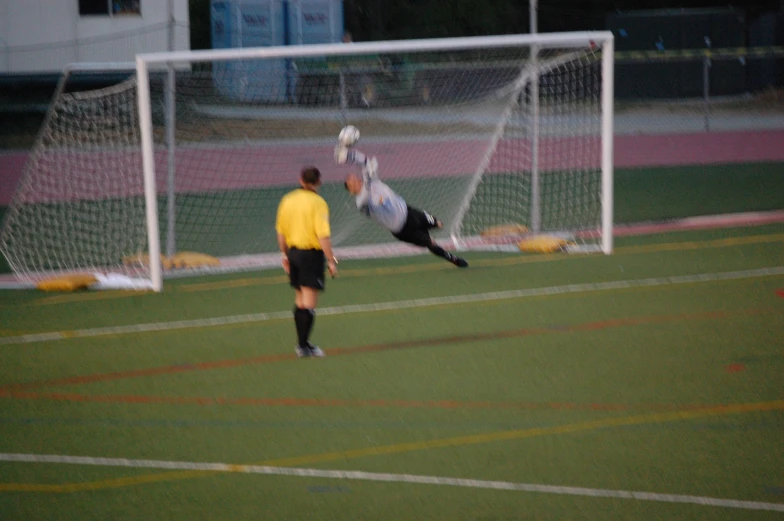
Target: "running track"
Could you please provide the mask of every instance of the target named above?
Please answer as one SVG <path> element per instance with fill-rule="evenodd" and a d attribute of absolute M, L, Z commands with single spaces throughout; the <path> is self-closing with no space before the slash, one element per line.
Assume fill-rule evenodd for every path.
<path fill-rule="evenodd" d="M 264 186 L 291 186 L 301 165 L 314 164 L 320 167 L 327 182 L 341 180 L 347 170 L 332 165 L 332 147 L 316 145 L 253 146 L 244 145 L 182 148 L 177 153 L 177 192 L 206 192 Z M 615 138 L 615 167 L 622 168 L 777 161 L 784 161 L 784 130 L 657 135 L 619 136 Z M 63 168 L 63 158 L 57 158 L 58 152 L 52 152 L 45 160 L 46 178 L 33 182 L 38 188 L 35 195 L 27 198 L 29 202 L 135 195 L 141 194 L 141 179 L 136 179 L 133 186 L 122 186 L 107 176 L 107 166 L 125 162 L 129 170 L 139 161 L 138 154 L 130 152 L 67 154 L 69 168 Z M 472 173 L 481 162 L 486 141 L 444 141 L 435 146 L 432 142 L 367 144 L 367 152 L 378 156 L 384 179 L 417 178 L 432 176 L 436 171 L 441 175 L 464 175 Z M 588 163 L 597 168 L 600 163 L 598 140 L 571 138 L 551 138 L 541 140 L 541 167 L 543 171 L 560 170 Z M 8 205 L 23 171 L 28 151 L 0 153 L 0 205 Z M 489 166 L 490 173 L 509 171 L 504 163 L 512 160 L 512 149 L 516 156 L 531 157 L 526 151 L 527 142 L 520 141 L 512 145 L 509 141 L 500 145 Z M 160 153 L 156 159 L 160 191 L 165 189 L 166 157 Z M 72 171 L 69 183 L 61 183 L 51 172 Z"/>

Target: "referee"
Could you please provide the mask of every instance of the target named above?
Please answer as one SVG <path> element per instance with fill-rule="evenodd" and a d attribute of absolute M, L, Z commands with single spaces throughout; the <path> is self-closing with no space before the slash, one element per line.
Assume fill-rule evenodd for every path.
<path fill-rule="evenodd" d="M 290 284 L 295 290 L 295 300 L 294 317 L 298 340 L 296 351 L 298 357 L 321 357 L 326 356 L 322 350 L 308 341 L 314 323 L 319 291 L 323 291 L 325 283 L 325 260 L 330 274 L 334 277 L 337 272 L 336 260 L 333 255 L 330 236 L 329 209 L 325 200 L 316 193 L 321 183 L 321 175 L 317 167 L 304 167 L 300 175 L 301 188 L 291 191 L 282 198 L 278 206 L 276 222 L 277 240 L 282 256 L 282 266 L 289 276 Z"/>

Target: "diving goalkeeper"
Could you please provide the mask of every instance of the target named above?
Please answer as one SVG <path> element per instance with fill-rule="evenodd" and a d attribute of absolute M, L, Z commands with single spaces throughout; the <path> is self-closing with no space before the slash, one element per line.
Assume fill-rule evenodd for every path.
<path fill-rule="evenodd" d="M 360 212 L 371 218 L 390 231 L 394 237 L 403 242 L 426 248 L 434 254 L 461 268 L 468 267 L 468 263 L 463 259 L 445 250 L 433 241 L 429 231 L 435 228 L 442 228 L 442 223 L 428 212 L 409 206 L 405 200 L 377 177 L 378 164 L 376 158 L 369 158 L 359 151 L 350 149 L 347 145 L 339 144 L 335 150 L 335 159 L 338 164 L 357 164 L 362 166 L 362 174 L 350 173 L 346 178 L 344 186 L 348 192 L 355 196 L 357 206 Z"/>

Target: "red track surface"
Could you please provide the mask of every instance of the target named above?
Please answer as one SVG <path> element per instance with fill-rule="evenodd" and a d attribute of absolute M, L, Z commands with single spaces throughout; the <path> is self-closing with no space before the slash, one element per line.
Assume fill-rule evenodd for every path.
<path fill-rule="evenodd" d="M 314 164 L 320 167 L 327 182 L 341 180 L 347 169 L 333 165 L 331 146 L 290 145 L 254 147 L 250 145 L 182 148 L 177 152 L 177 189 L 181 192 L 205 192 L 266 186 L 292 186 L 302 165 Z M 657 135 L 617 136 L 615 140 L 615 166 L 621 168 L 776 161 L 784 161 L 784 131 L 758 131 Z M 435 175 L 465 175 L 473 173 L 483 157 L 486 141 L 445 141 L 437 144 L 420 142 L 367 145 L 367 152 L 378 156 L 384 179 L 425 177 Z M 133 186 L 99 186 L 99 180 L 106 179 L 107 167 L 121 160 L 128 163 L 127 170 L 140 160 L 136 153 L 94 153 L 80 157 L 72 152 L 67 154 L 69 168 L 62 168 L 57 156 L 50 152 L 46 178 L 34 183 L 38 187 L 48 186 L 48 194 L 40 190 L 30 202 L 91 197 L 105 197 L 141 194 L 141 179 L 134 180 Z M 562 169 L 585 165 L 599 166 L 598 142 L 579 138 L 542 139 L 540 164 L 543 171 Z M 0 153 L 0 205 L 8 205 L 23 172 L 28 151 Z M 526 142 L 508 143 L 500 144 L 490 164 L 490 173 L 508 171 L 513 156 L 530 156 L 525 152 Z M 160 191 L 165 185 L 166 157 L 160 153 L 156 160 Z M 73 176 L 68 183 L 59 182 L 50 172 L 67 171 Z"/>

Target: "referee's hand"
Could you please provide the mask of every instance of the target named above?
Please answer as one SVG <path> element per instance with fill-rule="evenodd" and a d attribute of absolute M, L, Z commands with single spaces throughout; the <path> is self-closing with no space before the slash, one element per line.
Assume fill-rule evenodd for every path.
<path fill-rule="evenodd" d="M 328 270 L 330 274 L 333 278 L 337 275 L 338 271 L 337 265 L 337 261 L 338 260 L 333 257 L 332 259 L 328 261 Z"/>
<path fill-rule="evenodd" d="M 284 270 L 286 274 L 290 274 L 290 266 L 288 257 L 286 255 L 282 255 L 281 258 L 281 263 Z"/>

